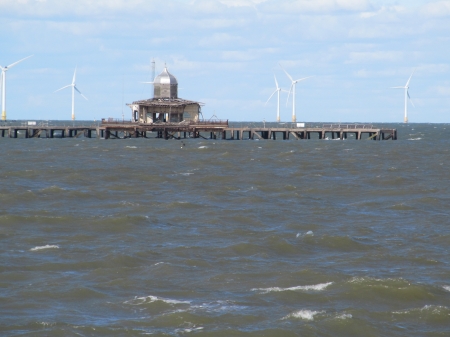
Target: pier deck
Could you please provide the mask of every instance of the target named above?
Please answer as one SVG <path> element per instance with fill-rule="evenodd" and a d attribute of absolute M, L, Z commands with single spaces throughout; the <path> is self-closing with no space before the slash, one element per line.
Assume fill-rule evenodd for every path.
<path fill-rule="evenodd" d="M 112 139 L 139 138 L 179 139 L 190 138 L 198 138 L 232 140 L 257 139 L 263 140 L 290 139 L 302 140 L 315 139 L 342 139 L 353 138 L 357 140 L 367 139 L 374 140 L 397 140 L 397 129 L 383 128 L 378 128 L 365 124 L 325 124 L 321 127 L 243 127 L 229 126 L 228 121 L 177 123 L 165 123 L 143 124 L 122 121 L 110 122 L 103 121 L 102 124 L 85 126 L 0 126 L 0 137 L 19 138 L 69 138 L 78 137 Z"/>

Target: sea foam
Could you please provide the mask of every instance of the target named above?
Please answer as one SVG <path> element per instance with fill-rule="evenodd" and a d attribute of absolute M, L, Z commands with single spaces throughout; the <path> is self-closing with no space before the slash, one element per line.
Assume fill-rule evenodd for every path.
<path fill-rule="evenodd" d="M 329 283 L 325 283 L 314 285 L 309 285 L 292 287 L 284 288 L 277 287 L 263 288 L 253 288 L 252 291 L 259 291 L 263 293 L 275 292 L 292 291 L 296 291 L 300 290 L 305 291 L 320 291 L 324 290 L 334 282 L 327 282 Z"/>
<path fill-rule="evenodd" d="M 139 305 L 151 303 L 159 301 L 162 302 L 169 304 L 190 304 L 190 302 L 188 301 L 182 301 L 171 299 L 164 298 L 150 295 L 151 296 L 137 297 L 136 297 L 132 300 L 126 301 L 123 303 L 133 305 Z"/>
<path fill-rule="evenodd" d="M 30 251 L 37 251 L 47 249 L 57 249 L 61 248 L 57 245 L 47 245 L 43 246 L 37 246 L 35 247 L 30 249 Z"/>
<path fill-rule="evenodd" d="M 297 318 L 310 321 L 314 320 L 314 316 L 315 316 L 318 314 L 324 313 L 324 311 L 317 311 L 305 310 L 301 310 L 296 312 L 295 312 L 288 315 L 283 318 L 283 320 L 289 319 L 292 318 Z"/>

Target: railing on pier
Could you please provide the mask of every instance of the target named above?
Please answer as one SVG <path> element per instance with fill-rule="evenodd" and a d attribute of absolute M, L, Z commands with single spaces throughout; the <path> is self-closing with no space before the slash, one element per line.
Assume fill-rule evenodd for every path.
<path fill-rule="evenodd" d="M 102 118 L 101 123 L 104 124 L 115 124 L 119 125 L 130 124 L 136 124 L 138 123 L 131 121 L 133 120 L 113 119 L 115 118 Z"/>
<path fill-rule="evenodd" d="M 147 125 L 152 125 L 177 126 L 206 126 L 204 125 L 212 126 L 210 125 L 219 126 L 228 126 L 228 120 L 211 120 L 207 121 L 203 120 L 204 121 L 192 121 L 172 122 L 168 122 L 156 121 Z M 102 119 L 101 124 L 104 125 L 142 125 L 142 123 L 136 122 L 129 120 L 123 120 L 117 119 L 110 118 L 106 119 Z"/>
<path fill-rule="evenodd" d="M 374 126 L 371 124 L 323 124 L 323 126 L 321 127 L 328 129 L 374 129 Z"/>

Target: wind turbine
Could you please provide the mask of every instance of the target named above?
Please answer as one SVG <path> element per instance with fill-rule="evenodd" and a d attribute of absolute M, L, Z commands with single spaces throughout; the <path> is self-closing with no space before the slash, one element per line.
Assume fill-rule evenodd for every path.
<path fill-rule="evenodd" d="M 2 120 L 6 120 L 6 74 L 7 70 L 8 70 L 17 64 L 33 56 L 34 55 L 31 55 L 18 61 L 8 66 L 2 67 L 0 66 L 2 73 Z"/>
<path fill-rule="evenodd" d="M 57 90 L 55 92 L 62 90 L 69 87 L 72 87 L 72 120 L 75 120 L 75 113 L 74 98 L 74 94 L 75 90 L 84 98 L 87 100 L 87 98 L 80 92 L 76 86 L 75 82 L 76 78 L 76 74 L 77 68 L 75 68 L 74 74 L 73 78 L 72 83 Z"/>
<path fill-rule="evenodd" d="M 415 71 L 415 69 L 414 69 L 405 86 L 393 87 L 390 88 L 399 89 L 404 89 L 405 91 L 405 108 L 404 123 L 408 123 L 408 116 L 407 112 L 408 100 L 409 99 L 414 108 L 415 107 L 412 101 L 408 90 L 410 81 Z"/>
<path fill-rule="evenodd" d="M 282 90 L 279 86 L 275 74 L 274 77 L 276 86 L 276 90 L 274 91 L 266 102 L 265 105 L 267 105 L 267 104 L 274 94 L 277 93 L 277 121 L 279 124 L 280 120 L 280 93 Z"/>
<path fill-rule="evenodd" d="M 154 83 L 155 85 L 154 80 L 156 75 L 155 74 L 155 61 L 153 58 L 151 63 L 152 75 L 152 81 L 150 82 L 141 82 L 139 83 L 148 84 L 153 84 L 153 90 L 154 88 Z M 152 94 L 154 95 L 154 91 Z"/>
<path fill-rule="evenodd" d="M 290 92 L 292 91 L 293 95 L 293 107 L 292 118 L 292 122 L 296 122 L 296 115 L 295 96 L 295 91 L 296 85 L 297 83 L 306 79 L 312 77 L 312 76 L 307 77 L 296 80 L 293 80 L 293 79 L 280 64 L 280 66 L 286 74 L 291 81 L 291 86 L 289 91 L 288 98 L 289 99 Z"/>

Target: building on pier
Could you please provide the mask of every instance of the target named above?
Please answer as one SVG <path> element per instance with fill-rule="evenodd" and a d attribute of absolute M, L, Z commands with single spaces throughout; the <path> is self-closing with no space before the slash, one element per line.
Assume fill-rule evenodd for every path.
<path fill-rule="evenodd" d="M 168 122 L 175 123 L 185 121 L 198 121 L 200 116 L 202 103 L 178 98 L 178 80 L 165 67 L 161 74 L 156 77 L 153 82 L 154 88 L 154 97 L 150 99 L 136 101 L 127 105 L 131 108 L 132 114 L 132 120 L 137 123 L 149 123 Z"/>

